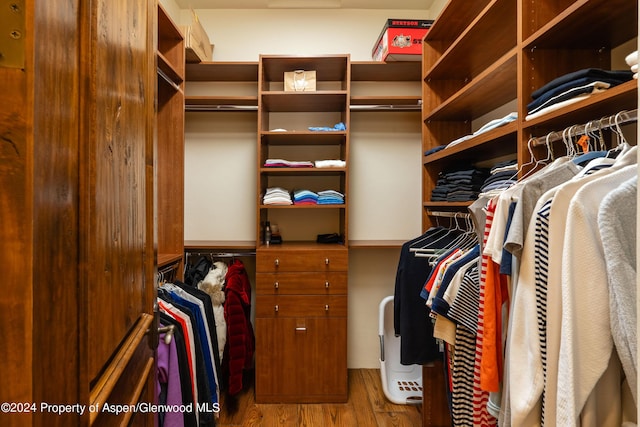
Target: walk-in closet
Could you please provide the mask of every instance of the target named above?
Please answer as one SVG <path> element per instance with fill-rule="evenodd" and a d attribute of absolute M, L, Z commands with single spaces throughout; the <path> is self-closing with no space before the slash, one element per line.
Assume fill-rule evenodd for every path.
<path fill-rule="evenodd" d="M 234 0 L 120 0 L 70 1 L 19 0 L 0 2 L 0 101 L 1 258 L 8 276 L 0 301 L 0 425 L 9 427 L 76 426 L 233 427 L 237 426 L 626 427 L 638 425 L 638 165 L 638 56 L 639 8 L 637 0 Z"/>

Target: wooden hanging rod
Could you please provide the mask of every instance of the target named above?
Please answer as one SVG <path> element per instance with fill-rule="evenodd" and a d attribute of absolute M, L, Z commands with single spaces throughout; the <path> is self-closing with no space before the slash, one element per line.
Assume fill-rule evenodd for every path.
<path fill-rule="evenodd" d="M 578 125 L 565 128 L 565 131 L 570 130 L 571 135 L 583 135 L 588 132 L 610 128 L 633 122 L 637 122 L 637 109 L 632 110 L 624 110 L 614 115 L 594 120 L 582 125 Z M 553 131 L 546 135 L 546 136 L 533 138 L 531 144 L 533 146 L 540 146 L 557 141 L 562 140 L 564 131 Z"/>

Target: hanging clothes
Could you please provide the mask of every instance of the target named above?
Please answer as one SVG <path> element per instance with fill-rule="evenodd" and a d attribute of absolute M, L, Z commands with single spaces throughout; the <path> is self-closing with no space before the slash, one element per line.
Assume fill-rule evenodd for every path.
<path fill-rule="evenodd" d="M 158 347 L 158 367 L 156 389 L 156 396 L 159 404 L 176 405 L 193 405 L 194 401 L 189 359 L 187 355 L 185 340 L 181 324 L 172 317 L 163 312 L 159 312 L 160 326 L 164 327 L 172 325 L 173 329 L 169 343 L 165 343 L 165 334 L 161 335 Z M 195 412 L 183 411 L 177 412 L 169 411 L 156 414 L 156 423 L 159 427 L 168 426 L 179 426 L 194 427 L 198 425 Z"/>
<path fill-rule="evenodd" d="M 229 267 L 225 279 L 226 283 L 225 290 L 226 299 L 224 309 L 227 326 L 227 345 L 224 359 L 228 372 L 228 391 L 231 396 L 240 392 L 243 387 L 243 377 L 244 371 L 252 367 L 255 344 L 255 338 L 250 318 L 251 306 L 251 286 L 244 265 L 240 260 L 235 259 Z"/>
<path fill-rule="evenodd" d="M 210 411 L 200 411 L 201 407 L 212 407 L 211 403 L 218 403 L 216 384 L 211 382 L 210 377 L 211 371 L 206 353 L 212 353 L 207 347 L 208 346 L 202 318 L 198 310 L 193 310 L 191 306 L 162 287 L 158 291 L 158 306 L 160 310 L 177 321 L 185 337 L 185 346 L 189 363 L 191 386 L 193 393 L 193 407 L 199 427 L 215 425 L 214 413 Z"/>
<path fill-rule="evenodd" d="M 442 358 L 438 345 L 433 337 L 433 324 L 429 317 L 430 311 L 421 297 L 420 293 L 432 270 L 427 257 L 416 257 L 411 249 L 415 247 L 444 247 L 452 242 L 459 236 L 460 232 L 449 230 L 443 227 L 434 227 L 422 235 L 404 243 L 401 249 L 396 275 L 394 294 L 394 329 L 396 336 L 400 336 L 400 360 L 402 365 L 426 364 Z"/>

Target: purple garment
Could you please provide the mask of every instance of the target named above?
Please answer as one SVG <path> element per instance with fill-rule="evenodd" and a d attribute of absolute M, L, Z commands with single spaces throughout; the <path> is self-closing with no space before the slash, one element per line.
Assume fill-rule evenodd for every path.
<path fill-rule="evenodd" d="M 172 339 L 168 345 L 164 340 L 165 334 L 160 334 L 159 342 L 157 350 L 157 369 L 156 392 L 156 398 L 159 404 L 174 405 L 178 407 L 183 404 L 181 388 L 181 383 L 177 351 L 175 340 Z M 184 416 L 182 412 L 167 412 L 164 416 L 164 426 L 179 427 L 184 427 Z M 162 387 L 166 387 L 166 402 L 159 402 Z M 158 418 L 158 412 L 155 415 L 155 425 L 160 426 Z"/>

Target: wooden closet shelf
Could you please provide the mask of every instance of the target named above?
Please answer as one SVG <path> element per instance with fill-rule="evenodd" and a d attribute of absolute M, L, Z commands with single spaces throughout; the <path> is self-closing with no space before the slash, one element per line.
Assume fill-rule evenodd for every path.
<path fill-rule="evenodd" d="M 595 0 L 590 1 L 576 1 L 564 10 L 549 10 L 549 20 L 542 16 L 538 18 L 539 26 L 532 24 L 533 28 L 525 32 L 524 48 L 530 48 L 569 49 L 584 48 L 612 48 L 635 37 L 638 29 L 638 14 L 635 2 L 626 0 Z M 589 31 L 583 31 L 586 27 Z"/>
<path fill-rule="evenodd" d="M 637 108 L 637 97 L 638 81 L 634 79 L 600 93 L 595 94 L 584 100 L 555 111 L 550 112 L 533 120 L 527 121 L 523 121 L 523 130 L 534 135 L 539 135 L 541 131 L 546 133 L 550 128 L 551 130 L 589 121 L 600 118 L 602 115 L 601 111 L 618 111 Z"/>
<path fill-rule="evenodd" d="M 513 48 L 493 64 L 478 74 L 458 91 L 446 99 L 439 105 L 431 105 L 432 110 L 425 115 L 425 121 L 434 120 L 444 120 L 459 119 L 464 116 L 469 120 L 487 113 L 499 107 L 516 98 L 517 92 L 517 82 L 514 76 L 517 70 L 517 49 Z M 426 76 L 426 85 L 437 87 L 442 81 Z"/>
<path fill-rule="evenodd" d="M 302 205 L 266 205 L 262 204 L 259 209 L 309 209 L 313 210 L 320 209 L 346 209 L 346 204 L 324 204 Z"/>
<path fill-rule="evenodd" d="M 517 14 L 516 2 L 509 0 L 497 0 L 492 2 L 492 6 L 485 9 L 481 15 L 477 17 L 470 27 L 455 40 L 441 56 L 430 52 L 426 56 L 426 76 L 440 76 L 455 79 L 472 77 L 489 67 L 505 53 L 517 46 L 516 32 Z M 501 25 L 495 25 L 498 21 Z"/>
<path fill-rule="evenodd" d="M 319 175 L 323 176 L 334 175 L 344 175 L 346 172 L 346 168 L 342 167 L 318 168 L 313 167 L 309 168 L 281 167 L 263 167 L 258 170 L 262 174 L 267 174 L 275 176 L 279 175 L 283 176 L 287 175 L 304 176 L 310 176 Z"/>
<path fill-rule="evenodd" d="M 468 160 L 479 158 L 479 153 L 484 157 L 497 157 L 516 152 L 516 141 L 518 126 L 517 122 L 512 122 L 505 125 L 482 134 L 453 146 L 424 157 L 424 164 L 427 165 L 433 163 L 446 161 L 453 162 L 463 159 Z"/>
<path fill-rule="evenodd" d="M 164 74 L 163 78 L 167 78 L 169 83 L 173 83 L 174 85 L 179 86 L 184 82 L 183 78 L 181 74 L 161 52 L 157 52 L 157 65 L 159 73 Z"/>
<path fill-rule="evenodd" d="M 185 240 L 184 245 L 185 251 L 196 251 L 200 250 L 205 251 L 255 251 L 256 247 L 256 243 L 255 240 Z"/>
<path fill-rule="evenodd" d="M 273 91 L 262 93 L 262 99 L 263 107 L 270 112 L 322 112 L 343 111 L 348 102 L 346 91 L 330 91 L 298 92 Z"/>

